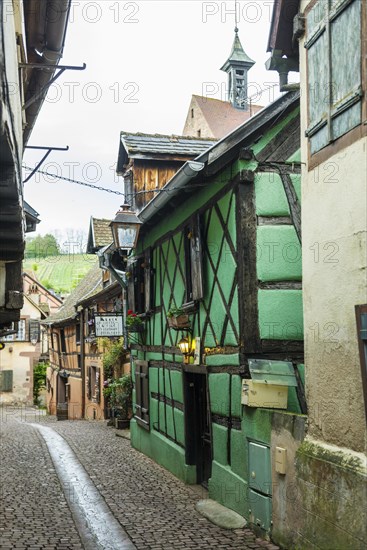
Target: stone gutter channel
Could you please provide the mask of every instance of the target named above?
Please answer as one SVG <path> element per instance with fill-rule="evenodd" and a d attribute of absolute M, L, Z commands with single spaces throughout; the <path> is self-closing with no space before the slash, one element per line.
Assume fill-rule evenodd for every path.
<path fill-rule="evenodd" d="M 29 423 L 29 425 L 38 430 L 46 444 L 63 489 L 84 547 L 87 550 L 136 550 L 135 546 L 114 516 L 88 474 L 66 441 L 50 427 Z"/>

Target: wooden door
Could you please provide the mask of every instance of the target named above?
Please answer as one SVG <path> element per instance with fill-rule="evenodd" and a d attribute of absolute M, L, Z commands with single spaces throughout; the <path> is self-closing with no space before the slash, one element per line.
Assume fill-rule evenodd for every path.
<path fill-rule="evenodd" d="M 185 373 L 185 429 L 186 451 L 186 464 L 196 465 L 197 479 L 197 483 L 201 484 L 206 487 L 211 474 L 212 452 L 211 430 L 210 419 L 210 412 L 208 404 L 206 373 Z"/>

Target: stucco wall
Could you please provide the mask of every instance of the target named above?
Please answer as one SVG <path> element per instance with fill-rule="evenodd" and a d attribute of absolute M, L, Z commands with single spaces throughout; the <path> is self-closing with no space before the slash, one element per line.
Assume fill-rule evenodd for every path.
<path fill-rule="evenodd" d="M 304 136 L 307 124 L 306 51 L 302 40 L 300 44 L 301 66 L 301 112 L 302 160 L 306 163 L 302 175 L 302 204 L 303 268 L 306 386 L 309 415 L 309 432 L 314 438 L 362 452 L 365 446 L 365 424 L 361 378 L 356 329 L 354 305 L 366 303 L 366 267 L 367 263 L 366 230 L 367 139 L 363 138 L 328 159 L 313 170 L 308 169 L 307 140 Z M 309 2 L 303 2 L 302 12 Z"/>
<path fill-rule="evenodd" d="M 47 388 L 46 401 L 47 410 L 50 415 L 56 415 L 56 382 L 57 372 L 49 366 L 46 371 Z"/>
<path fill-rule="evenodd" d="M 214 134 L 211 131 L 203 114 L 194 97 L 193 97 L 190 104 L 182 135 L 187 136 L 206 138 L 215 138 Z M 198 132 L 200 129 L 200 136 L 198 136 Z M 192 118 L 192 108 L 194 116 Z"/>
<path fill-rule="evenodd" d="M 39 341 L 35 346 L 27 341 L 7 341 L 5 348 L 1 351 L 0 358 L 0 370 L 13 370 L 13 392 L 1 392 L 0 397 L 0 403 L 7 404 L 25 404 L 29 405 L 33 404 L 33 368 L 40 358 L 41 352 L 41 345 Z M 36 319 L 40 320 L 40 312 L 28 300 L 24 300 L 24 305 L 21 311 L 21 318 L 26 319 L 27 325 L 30 319 Z"/>
<path fill-rule="evenodd" d="M 70 386 L 70 397 L 68 401 L 68 420 L 82 419 L 82 382 L 81 378 L 78 378 L 70 376 L 68 379 L 68 383 Z"/>

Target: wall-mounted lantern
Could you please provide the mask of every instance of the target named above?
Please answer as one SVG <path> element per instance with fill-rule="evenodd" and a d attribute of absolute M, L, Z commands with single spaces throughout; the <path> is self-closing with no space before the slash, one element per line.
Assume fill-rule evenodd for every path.
<path fill-rule="evenodd" d="M 136 247 L 140 228 L 141 220 L 137 217 L 136 213 L 130 210 L 130 205 L 124 203 L 116 214 L 115 219 L 110 224 L 112 231 L 115 246 L 117 249 L 129 251 Z"/>
<path fill-rule="evenodd" d="M 194 356 L 194 351 L 190 348 L 192 348 L 191 343 L 188 337 L 182 337 L 180 341 L 178 342 L 178 346 L 184 358 L 184 363 L 188 365 L 190 358 Z"/>

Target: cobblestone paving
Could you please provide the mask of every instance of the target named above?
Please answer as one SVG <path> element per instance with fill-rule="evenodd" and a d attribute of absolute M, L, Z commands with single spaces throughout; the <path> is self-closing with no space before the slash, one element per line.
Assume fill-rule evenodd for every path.
<path fill-rule="evenodd" d="M 216 527 L 195 511 L 195 504 L 200 497 L 197 491 L 186 485 L 144 455 L 131 448 L 129 441 L 116 436 L 113 428 L 107 427 L 105 422 L 72 421 L 56 422 L 55 417 L 42 417 L 37 420 L 56 430 L 69 444 L 95 484 L 103 498 L 138 550 L 216 549 L 220 550 L 243 549 L 260 549 L 277 550 L 276 546 L 260 540 L 248 529 L 230 531 Z M 1 466 L 1 474 L 6 479 L 5 494 L 6 521 L 3 530 L 4 542 L 0 542 L 0 548 L 59 549 L 73 549 L 82 548 L 65 499 L 44 443 L 34 429 L 10 420 L 4 424 L 1 449 L 5 459 Z M 34 422 L 35 418 L 29 417 L 28 422 Z"/>
<path fill-rule="evenodd" d="M 17 422 L 13 411 L 0 407 L 0 549 L 45 549 L 49 550 L 58 549 L 81 549 L 82 545 L 71 514 L 62 488 L 45 444 L 37 431 L 29 427 L 23 422 Z"/>

